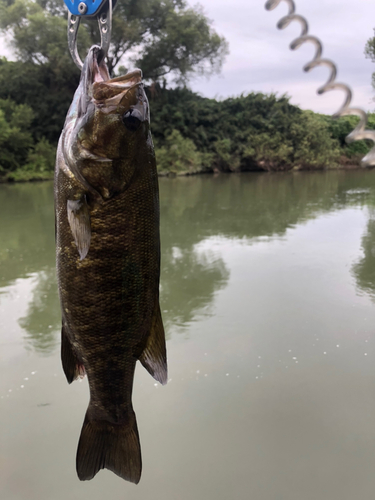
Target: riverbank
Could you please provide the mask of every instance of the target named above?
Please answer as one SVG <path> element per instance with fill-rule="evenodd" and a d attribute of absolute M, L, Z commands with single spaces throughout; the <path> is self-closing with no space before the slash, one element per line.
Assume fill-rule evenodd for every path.
<path fill-rule="evenodd" d="M 363 169 L 359 161 L 355 163 L 347 162 L 330 167 L 318 168 L 299 168 L 297 167 L 285 168 L 281 170 L 277 169 L 268 169 L 240 170 L 242 169 L 221 171 L 215 168 L 203 168 L 199 170 L 167 171 L 158 171 L 158 177 L 180 177 L 206 174 L 235 173 L 258 173 L 265 172 L 271 173 L 281 172 L 314 171 L 318 172 L 334 170 L 359 170 Z M 54 172 L 39 172 L 17 171 L 8 174 L 4 177 L 0 177 L 0 184 L 15 183 L 31 182 L 50 181 L 54 179 Z"/>
<path fill-rule="evenodd" d="M 301 109 L 289 103 L 289 97 L 254 93 L 220 101 L 201 97 L 186 88 L 167 89 L 159 88 L 152 94 L 148 90 L 151 112 L 151 129 L 154 143 L 159 175 L 164 176 L 172 175 L 181 176 L 205 173 L 257 171 L 324 170 L 333 168 L 346 169 L 360 168 L 360 161 L 368 152 L 372 144 L 368 141 L 357 141 L 348 145 L 345 139 L 358 123 L 357 117 L 349 116 L 334 120 L 328 116 Z M 53 178 L 57 141 L 36 134 L 32 112 L 23 106 L 0 99 L 0 107 L 9 122 L 7 140 L 0 144 L 0 182 L 26 182 Z M 375 128 L 375 115 L 369 113 L 368 128 Z M 56 138 L 64 125 L 55 122 Z M 19 120 L 21 114 L 24 120 Z"/>

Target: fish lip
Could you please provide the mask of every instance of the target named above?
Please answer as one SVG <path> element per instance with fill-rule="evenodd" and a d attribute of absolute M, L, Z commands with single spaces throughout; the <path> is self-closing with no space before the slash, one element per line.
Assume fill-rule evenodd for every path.
<path fill-rule="evenodd" d="M 80 84 L 82 93 L 78 105 L 78 118 L 82 117 L 87 111 L 90 101 L 94 101 L 95 104 L 100 104 L 113 99 L 117 102 L 121 100 L 120 97 L 134 87 L 142 85 L 142 71 L 137 68 L 122 76 L 115 77 L 111 79 L 105 59 L 105 55 L 102 49 L 97 45 L 93 45 L 89 50 L 81 74 L 81 79 Z"/>
<path fill-rule="evenodd" d="M 124 75 L 112 78 L 110 78 L 109 71 L 105 61 L 105 55 L 102 49 L 99 46 L 95 45 L 90 48 L 87 60 L 87 68 L 83 68 L 83 73 L 87 72 L 92 84 L 104 82 L 103 83 L 110 85 L 122 87 L 131 87 L 142 82 L 142 69 L 136 68 Z"/>
<path fill-rule="evenodd" d="M 138 68 L 135 68 L 135 69 L 128 73 L 124 75 L 111 79 L 105 83 L 115 86 L 120 85 L 122 86 L 126 84 L 129 88 L 133 86 L 141 83 L 142 79 L 142 70 Z"/>
<path fill-rule="evenodd" d="M 142 71 L 137 68 L 122 76 L 115 77 L 111 79 L 109 73 L 105 60 L 105 56 L 103 51 L 97 44 L 90 48 L 81 73 L 81 79 L 80 83 L 81 89 L 81 95 L 78 102 L 77 115 L 78 119 L 85 115 L 91 103 L 102 108 L 104 112 L 111 112 L 121 101 L 124 95 L 135 87 L 142 86 Z"/>
<path fill-rule="evenodd" d="M 136 68 L 125 75 L 112 78 L 110 78 L 108 68 L 105 62 L 105 56 L 103 51 L 99 46 L 95 45 L 90 48 L 90 50 L 87 59 L 87 67 L 83 69 L 83 73 L 86 74 L 87 82 L 86 89 L 89 90 L 87 86 L 91 87 L 89 94 L 95 93 L 95 89 L 100 86 L 111 87 L 116 92 L 117 88 L 119 91 L 128 90 L 142 82 L 142 69 Z"/>
<path fill-rule="evenodd" d="M 134 88 L 142 85 L 142 73 L 140 69 L 136 69 L 124 75 L 107 80 L 101 80 L 97 79 L 92 83 L 91 92 L 92 97 L 95 103 L 106 103 L 111 104 L 113 100 L 117 103 L 121 101 L 122 97 L 129 91 Z"/>

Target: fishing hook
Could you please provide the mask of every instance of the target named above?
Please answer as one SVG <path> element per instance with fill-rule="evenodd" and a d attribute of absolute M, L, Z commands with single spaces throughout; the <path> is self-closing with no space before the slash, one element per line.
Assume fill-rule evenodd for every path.
<path fill-rule="evenodd" d="M 328 81 L 317 90 L 317 94 L 322 94 L 328 91 L 335 90 L 342 90 L 346 93 L 344 102 L 338 111 L 331 116 L 334 118 L 347 115 L 355 115 L 359 116 L 360 120 L 358 124 L 350 134 L 345 139 L 347 143 L 351 143 L 357 140 L 369 139 L 374 142 L 374 146 L 369 152 L 361 161 L 363 166 L 375 166 L 375 130 L 366 129 L 368 118 L 367 114 L 363 109 L 359 108 L 349 107 L 352 99 L 352 92 L 349 86 L 342 83 L 336 82 L 337 70 L 335 63 L 328 59 L 322 58 L 323 47 L 321 41 L 316 37 L 308 34 L 308 24 L 306 19 L 302 16 L 295 13 L 295 4 L 293 0 L 268 0 L 265 5 L 266 10 L 273 10 L 283 1 L 287 3 L 289 10 L 288 14 L 280 19 L 277 25 L 277 29 L 285 29 L 291 22 L 296 21 L 301 25 L 301 35 L 292 41 L 290 45 L 291 50 L 296 50 L 306 42 L 310 42 L 315 46 L 316 50 L 314 58 L 303 67 L 303 71 L 308 72 L 318 66 L 327 66 L 331 71 Z"/>
<path fill-rule="evenodd" d="M 78 11 L 82 15 L 74 15 L 69 9 L 68 16 L 68 44 L 69 50 L 74 62 L 81 71 L 83 67 L 83 63 L 79 55 L 77 48 L 77 36 L 81 18 L 87 11 L 87 6 L 84 2 L 80 2 L 78 6 Z M 96 16 L 99 28 L 101 40 L 100 46 L 104 54 L 104 58 L 108 53 L 111 39 L 112 25 L 112 11 L 113 9 L 112 0 L 108 0 L 100 11 Z"/>

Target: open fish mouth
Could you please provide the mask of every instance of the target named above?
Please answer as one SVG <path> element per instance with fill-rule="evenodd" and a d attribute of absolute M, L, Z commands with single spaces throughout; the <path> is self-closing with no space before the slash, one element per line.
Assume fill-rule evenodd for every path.
<path fill-rule="evenodd" d="M 111 79 L 109 73 L 107 66 L 104 59 L 102 50 L 99 47 L 95 46 L 90 49 L 91 55 L 88 59 L 88 65 L 87 72 L 90 79 L 88 83 L 91 88 L 89 92 L 96 103 L 99 104 L 105 101 L 107 105 L 114 105 L 122 99 L 125 93 L 134 87 L 141 84 L 142 80 L 142 71 L 139 69 L 135 69 L 125 75 L 117 77 Z"/>

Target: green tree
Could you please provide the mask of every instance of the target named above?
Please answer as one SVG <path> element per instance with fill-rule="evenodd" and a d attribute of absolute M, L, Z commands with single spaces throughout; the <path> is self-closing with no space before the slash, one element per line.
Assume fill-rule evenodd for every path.
<path fill-rule="evenodd" d="M 38 64 L 28 61 L 24 63 L 20 61 L 9 61 L 4 58 L 0 58 L 0 99 L 9 99 L 18 104 L 25 104 L 33 110 L 33 116 L 30 127 L 34 141 L 38 142 L 44 137 L 51 143 L 56 145 L 63 126 L 66 114 L 79 80 L 79 73 L 73 63 L 68 60 L 68 64 L 59 66 L 48 63 Z"/>
<path fill-rule="evenodd" d="M 375 63 L 375 36 L 370 38 L 369 38 L 365 46 L 365 50 L 364 51 L 366 58 L 372 59 L 370 60 Z M 372 84 L 375 89 L 375 71 L 372 75 Z M 374 36 L 375 34 L 375 28 L 374 30 Z"/>
<path fill-rule="evenodd" d="M 341 154 L 346 157 L 348 163 L 360 165 L 361 160 L 369 151 L 373 146 L 373 142 L 369 140 L 365 140 L 355 141 L 351 143 L 346 143 L 346 138 L 354 129 L 358 125 L 359 117 L 355 116 L 346 116 L 334 119 L 328 116 L 320 115 L 320 117 L 326 121 L 330 133 L 333 138 L 337 139 L 341 150 Z M 372 113 L 368 113 L 368 120 L 366 128 L 371 129 L 375 129 L 375 115 Z"/>
<path fill-rule="evenodd" d="M 163 146 L 155 150 L 158 167 L 158 171 L 161 173 L 190 174 L 200 172 L 204 170 L 204 166 L 211 163 L 211 158 L 209 154 L 205 154 L 197 151 L 197 149 L 193 141 L 187 138 L 183 138 L 179 131 L 173 130 L 171 134 L 167 136 Z"/>
<path fill-rule="evenodd" d="M 8 173 L 16 170 L 26 161 L 29 149 L 33 144 L 32 136 L 30 132 L 30 126 L 33 115 L 32 111 L 27 105 L 18 105 L 9 100 L 4 100 L 0 99 L 0 177 L 4 176 Z"/>
<path fill-rule="evenodd" d="M 152 130 L 157 142 L 161 146 L 166 146 L 163 152 L 163 163 L 167 157 L 172 161 L 172 149 L 167 146 L 173 130 L 178 131 L 183 139 L 189 139 L 196 147 L 198 152 L 209 155 L 211 169 L 222 171 L 255 170 L 287 170 L 293 168 L 323 168 L 336 165 L 340 152 L 339 144 L 329 129 L 329 123 L 325 118 L 310 111 L 304 111 L 290 104 L 286 96 L 265 95 L 260 93 L 254 93 L 220 101 L 201 97 L 186 89 L 175 89 L 157 88 L 150 96 L 152 115 Z"/>
<path fill-rule="evenodd" d="M 319 115 L 309 111 L 303 111 L 299 120 L 294 123 L 291 128 L 291 133 L 293 145 L 293 165 L 302 168 L 321 168 L 336 166 L 340 154 L 338 141 L 331 136 L 329 129 L 326 123 Z"/>
<path fill-rule="evenodd" d="M 220 69 L 228 49 L 227 42 L 213 30 L 212 25 L 199 6 L 189 7 L 184 0 L 123 0 L 117 4 L 113 17 L 112 39 L 108 57 L 108 66 L 111 74 L 125 55 L 128 63 L 134 63 L 143 70 L 145 78 L 155 81 L 171 73 L 176 81 L 186 81 L 192 73 L 209 74 Z M 51 63 L 65 66 L 68 55 L 66 37 L 66 13 L 61 0 L 0 0 L 0 29 L 10 35 L 18 59 L 39 64 Z M 90 44 L 97 43 L 100 39 L 96 22 L 83 21 L 79 34 L 78 45 L 83 55 Z"/>
<path fill-rule="evenodd" d="M 55 150 L 43 136 L 35 145 L 32 137 L 31 130 L 31 126 L 33 118 L 33 112 L 30 107 L 24 104 L 17 104 L 10 100 L 0 99 L 0 181 L 4 179 L 11 180 L 28 180 L 51 177 L 53 173 Z"/>
<path fill-rule="evenodd" d="M 33 109 L 32 132 L 34 141 L 39 142 L 43 137 L 56 146 L 65 119 L 66 113 L 79 80 L 79 71 L 75 66 L 68 51 L 66 32 L 67 12 L 62 0 L 0 0 L 0 31 L 7 34 L 16 55 L 16 62 L 0 59 L 0 98 L 9 99 L 18 104 L 25 103 Z M 108 57 L 109 70 L 113 73 L 123 58 L 123 63 L 140 66 L 143 70 L 145 79 L 151 81 L 163 79 L 168 74 L 177 81 L 185 83 L 192 73 L 208 74 L 219 70 L 227 52 L 227 42 L 212 29 L 212 24 L 204 15 L 199 7 L 189 8 L 184 0 L 124 0 L 118 3 L 113 19 L 112 41 Z M 82 59 L 90 45 L 100 40 L 95 21 L 82 22 L 78 37 L 78 44 Z"/>

